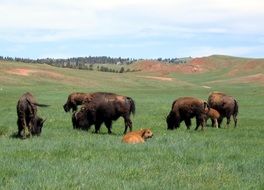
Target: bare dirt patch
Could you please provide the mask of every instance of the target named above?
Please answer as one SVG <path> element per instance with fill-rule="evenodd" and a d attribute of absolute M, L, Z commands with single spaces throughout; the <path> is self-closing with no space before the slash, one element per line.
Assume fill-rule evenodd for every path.
<path fill-rule="evenodd" d="M 17 75 L 24 76 L 34 75 L 41 76 L 54 79 L 62 79 L 63 77 L 63 75 L 58 73 L 46 70 L 31 69 L 23 68 L 15 68 L 17 69 L 12 69 L 5 71 L 6 73 L 11 74 Z"/>
<path fill-rule="evenodd" d="M 158 80 L 165 81 L 171 81 L 174 79 L 167 77 L 161 77 L 147 76 L 139 76 L 145 78 Z"/>
<path fill-rule="evenodd" d="M 182 64 L 167 64 L 159 62 L 160 61 L 144 60 L 146 61 L 141 61 L 136 64 L 136 68 L 139 70 L 147 72 L 152 72 L 161 73 L 162 75 L 166 75 L 173 72 L 177 72 L 187 74 L 195 73 L 199 73 L 207 71 L 208 70 L 204 68 L 198 64 L 196 63 L 198 62 L 192 63 L 193 62 Z"/>
<path fill-rule="evenodd" d="M 264 64 L 263 60 L 246 60 L 243 62 L 235 63 L 233 68 L 226 74 L 230 77 L 238 75 L 242 73 L 244 74 L 248 74 L 253 72 L 256 71 L 263 71 L 264 65 Z"/>
<path fill-rule="evenodd" d="M 258 83 L 264 85 L 264 75 L 263 73 L 259 73 L 257 74 L 251 75 L 243 77 L 238 78 L 237 81 L 239 81 L 243 83 Z"/>
<path fill-rule="evenodd" d="M 17 68 L 19 69 L 14 69 L 6 71 L 6 73 L 18 75 L 24 76 L 28 76 L 30 73 L 35 72 L 33 70 L 22 68 Z"/>
<path fill-rule="evenodd" d="M 233 84 L 240 84 L 253 83 L 257 84 L 264 85 L 264 74 L 260 73 L 252 75 L 251 75 L 240 77 L 233 78 L 224 80 L 218 80 L 207 82 L 207 84 L 221 83 L 226 82 Z"/>

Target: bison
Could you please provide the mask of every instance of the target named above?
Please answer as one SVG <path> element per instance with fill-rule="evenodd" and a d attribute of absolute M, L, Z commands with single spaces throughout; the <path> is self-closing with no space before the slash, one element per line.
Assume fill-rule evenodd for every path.
<path fill-rule="evenodd" d="M 220 113 L 220 117 L 218 119 L 218 124 L 220 128 L 223 118 L 227 117 L 227 126 L 229 126 L 231 120 L 231 116 L 233 116 L 234 123 L 236 128 L 237 124 L 238 107 L 238 103 L 234 97 L 224 94 L 226 93 L 218 92 L 213 92 L 209 95 L 208 100 L 208 105 L 216 110 Z"/>
<path fill-rule="evenodd" d="M 73 92 L 75 93 L 71 93 L 68 97 L 67 101 L 64 105 L 63 107 L 65 111 L 65 112 L 69 112 L 72 109 L 73 112 L 77 110 L 77 106 L 80 105 L 84 104 L 85 102 L 89 102 L 92 98 L 92 94 L 88 93 Z"/>
<path fill-rule="evenodd" d="M 205 110 L 205 111 L 207 118 L 206 116 L 206 120 L 205 122 L 206 124 L 209 117 L 212 121 L 212 126 L 218 128 L 218 120 L 220 117 L 220 113 L 216 110 L 212 108 L 208 109 L 207 107 Z"/>
<path fill-rule="evenodd" d="M 89 103 L 84 105 L 79 111 L 73 114 L 72 118 L 73 128 L 76 128 L 88 130 L 91 125 L 95 124 L 95 133 L 99 133 L 98 132 L 102 123 L 106 125 L 109 134 L 111 133 L 112 121 L 116 120 L 120 117 L 124 117 L 125 126 L 124 135 L 127 131 L 128 126 L 131 132 L 132 130 L 132 122 L 130 118 L 131 112 L 134 116 L 135 112 L 135 103 L 133 99 L 129 97 L 118 95 L 111 93 L 100 93 L 100 96 L 95 96 Z"/>
<path fill-rule="evenodd" d="M 182 97 L 177 99 L 173 102 L 171 110 L 166 120 L 167 122 L 167 130 L 171 130 L 179 128 L 181 122 L 184 121 L 186 125 L 187 129 L 190 129 L 191 123 L 191 118 L 195 117 L 196 119 L 196 127 L 195 129 L 196 131 L 201 124 L 202 129 L 204 128 L 206 115 L 205 112 L 205 108 L 208 108 L 208 104 L 204 101 L 193 97 Z"/>
<path fill-rule="evenodd" d="M 45 120 L 37 116 L 37 106 L 43 107 L 47 107 L 49 105 L 41 104 L 37 103 L 35 99 L 31 93 L 27 92 L 21 96 L 17 103 L 17 112 L 18 120 L 17 118 L 18 132 L 18 136 L 22 138 L 26 138 L 27 136 L 36 135 L 40 136 L 42 129 Z"/>
<path fill-rule="evenodd" d="M 73 112 L 77 111 L 78 104 L 79 105 L 87 104 L 92 101 L 93 98 L 100 98 L 98 97 L 104 98 L 114 96 L 116 95 L 113 93 L 102 92 L 86 93 L 78 92 L 74 92 L 69 95 L 67 101 L 63 106 L 65 112 L 69 112 L 72 109 Z"/>
<path fill-rule="evenodd" d="M 144 143 L 146 139 L 151 138 L 152 138 L 153 134 L 151 130 L 149 129 L 140 129 L 142 130 L 134 131 L 130 132 L 123 136 L 122 141 L 124 143 L 133 144 L 140 143 Z"/>

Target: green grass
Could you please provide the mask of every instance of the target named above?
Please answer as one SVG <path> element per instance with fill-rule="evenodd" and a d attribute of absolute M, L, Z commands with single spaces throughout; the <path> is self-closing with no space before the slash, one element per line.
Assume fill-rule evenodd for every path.
<path fill-rule="evenodd" d="M 17 63 L 0 62 L 0 145 L 0 189 L 159 189 L 264 189 L 264 183 L 264 108 L 263 96 L 264 92 L 264 87 L 253 84 L 240 84 L 218 83 L 209 90 L 201 87 L 206 82 L 226 77 L 227 69 L 217 70 L 213 73 L 208 73 L 191 75 L 175 74 L 171 76 L 192 84 L 192 85 L 179 84 L 175 81 L 161 81 L 139 77 L 148 74 L 139 72 L 122 74 L 56 68 L 45 65 L 32 65 Z M 69 93 L 75 91 L 91 92 L 96 91 L 108 91 L 132 97 L 136 103 L 136 115 L 132 118 L 135 129 L 151 127 L 155 136 L 144 144 L 136 145 L 121 144 L 122 133 L 124 129 L 122 118 L 113 123 L 113 135 L 108 135 L 105 126 L 102 126 L 100 134 L 93 134 L 94 127 L 89 132 L 73 130 L 71 124 L 71 114 L 64 112 L 62 106 L 65 102 Z M 229 128 L 216 129 L 209 127 L 202 131 L 194 131 L 195 120 L 189 132 L 182 122 L 180 129 L 167 132 L 165 118 L 169 111 L 173 100 L 181 96 L 195 96 L 206 100 L 211 90 L 224 91 L 236 97 L 239 103 L 238 127 L 234 130 L 233 125 Z M 42 117 L 47 119 L 41 136 L 23 140 L 12 137 L 17 132 L 16 119 L 16 104 L 19 97 L 26 91 L 32 92 L 40 103 L 51 104 L 49 108 L 39 108 L 38 114 Z M 61 74 L 62 78 L 51 78 L 44 75 L 32 74 L 28 76 L 23 76 L 7 74 L 6 71 L 15 68 L 37 69 Z"/>

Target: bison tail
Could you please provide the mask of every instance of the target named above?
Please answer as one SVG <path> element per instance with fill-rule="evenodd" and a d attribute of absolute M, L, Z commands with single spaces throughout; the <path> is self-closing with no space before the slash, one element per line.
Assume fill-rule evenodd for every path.
<path fill-rule="evenodd" d="M 237 115 L 238 113 L 238 104 L 236 100 L 234 98 L 234 104 L 235 102 L 234 109 L 234 115 Z"/>
<path fill-rule="evenodd" d="M 131 112 L 134 116 L 135 114 L 136 108 L 135 107 L 135 103 L 133 99 L 129 97 L 126 98 L 129 100 L 130 104 L 130 114 Z"/>
<path fill-rule="evenodd" d="M 36 106 L 43 107 L 48 107 L 50 105 L 35 103 L 37 102 L 31 102 L 30 100 L 26 99 L 29 104 L 32 105 L 32 104 Z"/>
<path fill-rule="evenodd" d="M 173 110 L 174 104 L 175 104 L 177 100 L 173 101 L 171 108 L 171 110 Z"/>
<path fill-rule="evenodd" d="M 32 103 L 35 105 L 41 107 L 49 107 L 51 105 L 42 104 L 36 103 Z"/>

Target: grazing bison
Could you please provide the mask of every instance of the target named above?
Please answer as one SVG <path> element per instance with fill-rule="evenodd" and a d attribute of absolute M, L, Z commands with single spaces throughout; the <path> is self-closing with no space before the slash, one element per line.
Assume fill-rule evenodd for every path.
<path fill-rule="evenodd" d="M 151 130 L 149 129 L 140 129 L 142 130 L 134 131 L 130 132 L 123 136 L 122 141 L 124 143 L 133 144 L 140 143 L 144 143 L 147 138 L 152 138 L 153 134 Z"/>
<path fill-rule="evenodd" d="M 116 120 L 120 117 L 124 117 L 125 127 L 124 133 L 126 134 L 128 126 L 131 132 L 132 130 L 132 122 L 130 118 L 131 113 L 135 114 L 135 104 L 132 98 L 124 96 L 114 94 L 110 93 L 101 93 L 101 95 L 93 98 L 89 103 L 84 105 L 79 111 L 73 114 L 72 119 L 73 124 L 73 128 L 85 129 L 89 129 L 91 125 L 95 124 L 95 133 L 99 133 L 98 132 L 102 123 L 105 123 L 109 133 L 111 133 L 112 121 Z"/>
<path fill-rule="evenodd" d="M 208 109 L 208 104 L 204 101 L 196 98 L 190 97 L 182 97 L 177 99 L 173 102 L 171 110 L 166 120 L 167 122 L 167 129 L 171 130 L 179 128 L 181 122 L 184 121 L 186 125 L 187 129 L 190 129 L 191 123 L 191 118 L 195 117 L 196 119 L 196 127 L 195 129 L 196 131 L 201 124 L 203 130 L 203 128 L 205 124 L 205 116 L 206 118 L 205 110 L 206 106 Z"/>
<path fill-rule="evenodd" d="M 43 124 L 46 121 L 41 118 L 37 116 L 37 106 L 43 107 L 47 107 L 49 105 L 41 104 L 37 103 L 35 99 L 31 93 L 27 92 L 28 93 L 23 94 L 18 101 L 17 106 L 17 112 L 18 120 L 17 118 L 18 132 L 18 136 L 24 138 L 31 135 L 40 135 L 42 130 Z"/>
<path fill-rule="evenodd" d="M 236 128 L 237 124 L 237 120 L 238 108 L 238 104 L 235 98 L 231 96 L 229 96 L 221 92 L 213 92 L 209 95 L 208 99 L 208 103 L 210 107 L 215 109 L 216 110 L 220 113 L 220 117 L 218 119 L 218 124 L 220 128 L 223 118 L 227 117 L 227 126 L 229 126 L 231 118 L 232 115 L 233 117 Z"/>
<path fill-rule="evenodd" d="M 206 124 L 209 117 L 212 121 L 212 126 L 218 128 L 218 120 L 220 117 L 220 113 L 216 110 L 212 108 L 208 109 L 207 107 L 205 110 L 205 111 L 207 118 L 206 116 L 206 120 L 205 122 Z"/>

